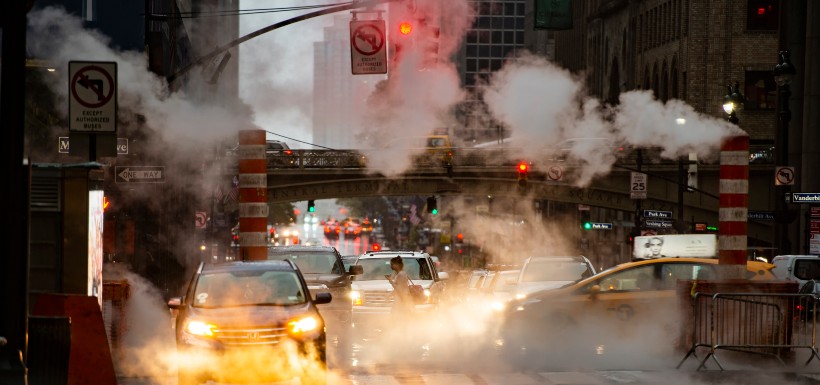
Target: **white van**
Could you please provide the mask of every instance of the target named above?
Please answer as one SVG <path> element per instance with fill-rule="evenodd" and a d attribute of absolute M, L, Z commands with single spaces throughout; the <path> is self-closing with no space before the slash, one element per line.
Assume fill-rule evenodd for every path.
<path fill-rule="evenodd" d="M 771 262 L 776 266 L 772 269 L 772 273 L 779 279 L 788 281 L 797 282 L 800 288 L 810 280 L 814 280 L 820 283 L 820 256 L 812 255 L 778 255 Z M 811 293 L 820 294 L 820 287 L 811 290 Z"/>

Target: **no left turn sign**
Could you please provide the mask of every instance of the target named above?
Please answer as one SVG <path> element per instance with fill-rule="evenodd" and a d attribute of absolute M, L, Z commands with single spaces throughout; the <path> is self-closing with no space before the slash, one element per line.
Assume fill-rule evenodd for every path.
<path fill-rule="evenodd" d="M 71 61 L 69 65 L 69 131 L 80 132 L 116 132 L 117 96 L 117 66 L 115 62 L 81 62 Z"/>
<path fill-rule="evenodd" d="M 552 166 L 548 169 L 547 176 L 548 178 L 553 181 L 558 181 L 562 179 L 563 175 L 563 169 L 559 166 Z"/>
<path fill-rule="evenodd" d="M 383 74 L 387 72 L 386 53 L 385 24 L 384 20 L 352 20 L 350 24 L 351 64 L 352 74 Z"/>
<path fill-rule="evenodd" d="M 794 185 L 795 177 L 795 171 L 794 167 L 777 167 L 775 174 L 775 185 Z"/>

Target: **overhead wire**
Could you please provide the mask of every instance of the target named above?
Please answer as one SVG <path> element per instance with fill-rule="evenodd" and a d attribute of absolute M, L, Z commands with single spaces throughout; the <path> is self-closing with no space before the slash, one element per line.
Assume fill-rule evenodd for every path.
<path fill-rule="evenodd" d="M 290 140 L 304 144 L 306 144 L 312 146 L 329 150 L 338 150 L 333 148 L 332 148 L 300 140 L 283 135 L 269 131 L 265 130 L 263 130 L 267 133 Z"/>
<path fill-rule="evenodd" d="M 238 10 L 195 11 L 185 12 L 178 12 L 173 14 L 165 13 L 153 13 L 149 16 L 153 18 L 167 18 L 171 17 L 184 18 L 218 17 L 229 16 L 237 16 L 259 14 L 285 12 L 323 8 L 331 7 L 335 6 L 353 4 L 353 2 L 345 2 L 341 3 L 326 4 L 314 5 L 269 8 L 261 8 Z"/>

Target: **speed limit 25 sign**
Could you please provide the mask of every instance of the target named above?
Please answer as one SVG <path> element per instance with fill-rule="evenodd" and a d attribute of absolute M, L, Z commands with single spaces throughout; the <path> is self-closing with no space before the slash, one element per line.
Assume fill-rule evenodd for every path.
<path fill-rule="evenodd" d="M 630 193 L 630 199 L 647 199 L 647 174 L 638 172 L 631 172 Z"/>

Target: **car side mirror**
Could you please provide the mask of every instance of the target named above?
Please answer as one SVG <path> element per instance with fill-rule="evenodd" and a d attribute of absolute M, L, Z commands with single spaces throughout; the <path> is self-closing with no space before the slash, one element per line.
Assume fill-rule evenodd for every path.
<path fill-rule="evenodd" d="M 441 280 L 445 280 L 449 279 L 449 274 L 446 272 L 438 272 L 438 279 Z"/>
<path fill-rule="evenodd" d="M 349 268 L 349 274 L 354 275 L 362 275 L 363 273 L 363 267 L 360 265 L 351 265 Z"/>
<path fill-rule="evenodd" d="M 181 308 L 182 301 L 182 297 L 173 297 L 168 300 L 167 304 L 170 309 L 175 309 L 173 310 L 179 309 L 180 306 Z"/>
<path fill-rule="evenodd" d="M 599 285 L 594 285 L 589 288 L 590 299 L 595 300 L 597 299 L 598 295 L 601 291 L 601 286 Z"/>
<path fill-rule="evenodd" d="M 324 304 L 329 303 L 332 301 L 332 297 L 331 293 L 318 293 L 314 301 L 315 304 Z"/>

